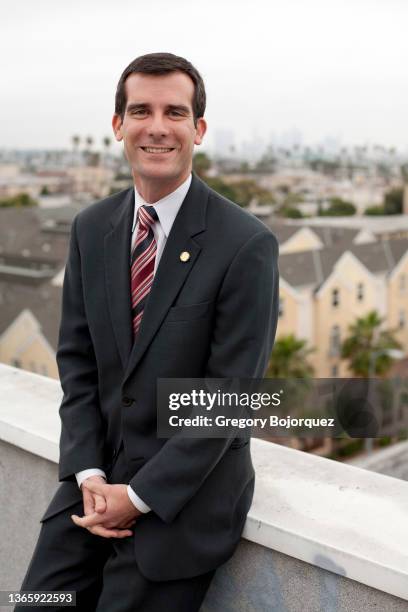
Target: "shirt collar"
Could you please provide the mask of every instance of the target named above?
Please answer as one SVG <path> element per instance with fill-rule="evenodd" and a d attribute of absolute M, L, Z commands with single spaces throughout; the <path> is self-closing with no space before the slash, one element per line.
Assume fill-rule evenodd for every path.
<path fill-rule="evenodd" d="M 178 212 L 191 184 L 192 177 L 191 172 L 188 177 L 177 189 L 156 202 L 151 204 L 147 204 L 137 190 L 136 187 L 134 188 L 135 196 L 135 200 L 134 215 L 132 227 L 132 233 L 133 233 L 136 225 L 137 217 L 137 213 L 140 206 L 145 205 L 153 206 L 157 212 L 158 218 L 164 233 L 167 239 L 174 221 Z"/>

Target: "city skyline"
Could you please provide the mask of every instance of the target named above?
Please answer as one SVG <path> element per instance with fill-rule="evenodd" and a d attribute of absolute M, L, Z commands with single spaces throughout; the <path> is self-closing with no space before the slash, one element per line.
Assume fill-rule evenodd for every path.
<path fill-rule="evenodd" d="M 408 51 L 408 41 L 404 32 L 408 16 L 408 6 L 400 0 L 378 0 L 375 5 L 367 0 L 326 2 L 313 0 L 305 6 L 297 0 L 282 2 L 253 1 L 250 14 L 244 2 L 207 3 L 205 8 L 180 0 L 169 5 L 160 0 L 153 7 L 137 6 L 127 0 L 118 1 L 115 9 L 92 0 L 85 5 L 77 0 L 61 6 L 46 0 L 35 6 L 25 0 L 15 0 L 3 9 L 2 30 L 2 66 L 5 83 L 2 100 L 0 148 L 69 148 L 73 134 L 92 135 L 96 142 L 111 134 L 110 121 L 112 116 L 114 92 L 120 72 L 133 57 L 148 52 L 163 50 L 186 56 L 197 66 L 206 81 L 208 100 L 206 117 L 210 128 L 203 150 L 212 150 L 219 131 L 234 132 L 237 143 L 250 142 L 257 133 L 261 142 L 270 143 L 271 134 L 283 135 L 296 131 L 302 134 L 302 144 L 316 144 L 331 138 L 346 146 L 379 144 L 406 152 L 408 147 L 403 128 L 408 97 L 408 80 L 404 75 L 404 60 Z M 112 150 L 121 150 L 116 143 Z"/>

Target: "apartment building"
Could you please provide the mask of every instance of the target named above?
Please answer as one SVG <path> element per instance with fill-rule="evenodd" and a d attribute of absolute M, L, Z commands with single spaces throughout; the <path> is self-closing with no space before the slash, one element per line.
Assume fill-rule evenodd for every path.
<path fill-rule="evenodd" d="M 292 333 L 305 340 L 315 350 L 310 356 L 310 363 L 314 366 L 316 377 L 345 376 L 350 375 L 346 362 L 340 359 L 340 345 L 349 332 L 349 326 L 358 318 L 375 309 L 384 320 L 384 328 L 395 330 L 395 336 L 401 342 L 404 351 L 408 352 L 408 306 L 407 302 L 408 282 L 408 238 L 356 244 L 354 240 L 347 245 L 298 250 L 293 239 L 291 251 L 280 255 L 280 308 L 277 337 Z M 300 245 L 305 235 L 300 234 Z"/>

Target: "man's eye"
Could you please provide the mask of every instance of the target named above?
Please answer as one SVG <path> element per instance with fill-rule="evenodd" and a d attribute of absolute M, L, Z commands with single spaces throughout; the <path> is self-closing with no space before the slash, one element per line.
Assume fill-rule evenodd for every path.
<path fill-rule="evenodd" d="M 144 115 L 148 112 L 144 109 L 138 109 L 131 112 L 132 115 L 136 115 L 141 116 L 139 115 Z"/>

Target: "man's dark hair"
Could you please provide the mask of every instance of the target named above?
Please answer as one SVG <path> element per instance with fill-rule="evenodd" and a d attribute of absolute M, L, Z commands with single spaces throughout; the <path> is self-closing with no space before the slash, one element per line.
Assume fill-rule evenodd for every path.
<path fill-rule="evenodd" d="M 206 96 L 204 83 L 202 78 L 197 69 L 188 61 L 182 57 L 169 53 L 151 53 L 139 57 L 132 61 L 124 70 L 118 82 L 115 99 L 115 113 L 123 118 L 125 112 L 127 100 L 126 98 L 125 83 L 128 76 L 134 73 L 139 73 L 151 75 L 163 75 L 178 71 L 187 74 L 193 82 L 194 86 L 194 92 L 192 104 L 194 123 L 196 124 L 197 119 L 204 116 L 206 101 Z"/>

